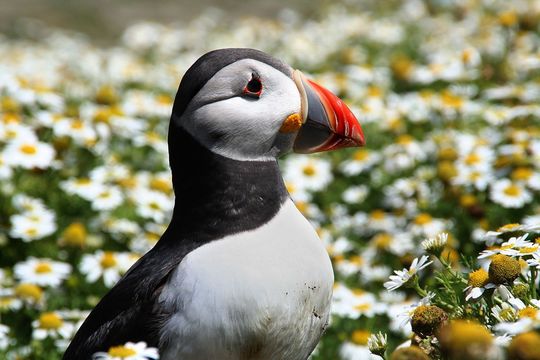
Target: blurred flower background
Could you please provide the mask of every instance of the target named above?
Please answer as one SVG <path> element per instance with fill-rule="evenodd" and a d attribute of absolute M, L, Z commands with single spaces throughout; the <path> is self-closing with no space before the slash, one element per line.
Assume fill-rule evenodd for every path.
<path fill-rule="evenodd" d="M 399 344 L 409 340 L 391 359 L 540 359 L 540 294 L 538 290 L 540 207 L 540 2 L 532 0 L 448 0 L 295 2 L 287 9 L 282 2 L 226 2 L 222 9 L 208 6 L 207 1 L 187 4 L 97 1 L 92 4 L 46 1 L 47 11 L 27 0 L 17 6 L 4 1 L 0 43 L 0 359 L 58 359 L 89 310 L 139 257 L 153 246 L 167 226 L 174 201 L 168 164 L 166 134 L 172 104 L 181 75 L 202 53 L 221 47 L 252 47 L 266 51 L 298 68 L 346 100 L 365 128 L 367 147 L 313 156 L 288 155 L 281 163 L 287 186 L 298 207 L 316 227 L 331 256 L 336 274 L 332 322 L 312 358 L 317 359 L 365 359 L 389 356 Z M 154 350 L 128 342 L 98 355 L 105 359 L 156 357 Z M 41 21 L 20 19 L 23 8 Z"/>

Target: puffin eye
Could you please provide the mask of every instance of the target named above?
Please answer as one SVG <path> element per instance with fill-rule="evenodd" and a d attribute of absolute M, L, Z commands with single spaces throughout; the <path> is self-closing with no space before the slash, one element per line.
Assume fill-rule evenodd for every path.
<path fill-rule="evenodd" d="M 258 98 L 259 98 L 262 92 L 262 84 L 260 78 L 255 75 L 252 75 L 252 77 L 248 83 L 246 85 L 243 90 L 243 94 L 251 97 Z"/>

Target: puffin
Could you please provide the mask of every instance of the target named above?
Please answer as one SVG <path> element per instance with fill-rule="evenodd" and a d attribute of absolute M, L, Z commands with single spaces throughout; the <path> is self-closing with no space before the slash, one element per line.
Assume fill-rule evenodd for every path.
<path fill-rule="evenodd" d="M 158 349 L 162 360 L 233 360 L 246 359 L 299 360 L 308 358 L 328 325 L 334 277 L 330 257 L 315 230 L 293 203 L 280 173 L 277 157 L 292 151 L 304 154 L 365 145 L 364 135 L 358 120 L 344 102 L 327 89 L 310 80 L 300 71 L 261 51 L 247 48 L 225 48 L 206 53 L 189 68 L 181 80 L 174 102 L 168 130 L 169 159 L 175 198 L 175 203 L 170 224 L 154 247 L 136 262 L 94 308 L 73 338 L 63 356 L 64 360 L 91 360 L 93 354 L 125 343 L 142 341 Z"/>

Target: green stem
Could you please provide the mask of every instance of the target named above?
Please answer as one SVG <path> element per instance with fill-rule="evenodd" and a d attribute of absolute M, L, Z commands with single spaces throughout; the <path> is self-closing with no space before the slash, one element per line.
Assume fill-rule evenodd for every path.
<path fill-rule="evenodd" d="M 422 297 L 426 297 L 428 295 L 427 291 L 426 291 L 420 287 L 417 276 L 416 275 L 413 283 L 413 287 L 418 294 Z"/>

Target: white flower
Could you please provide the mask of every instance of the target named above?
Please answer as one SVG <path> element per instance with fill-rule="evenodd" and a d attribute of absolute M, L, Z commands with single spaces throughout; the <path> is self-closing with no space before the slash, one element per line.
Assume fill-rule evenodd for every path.
<path fill-rule="evenodd" d="M 9 335 L 9 328 L 6 326 L 2 324 L 0 324 L 0 350 L 5 350 L 8 346 L 10 342 Z"/>
<path fill-rule="evenodd" d="M 530 255 L 534 254 L 538 250 L 538 245 L 533 243 L 526 240 L 529 234 L 525 234 L 519 237 L 511 237 L 507 242 L 502 243 L 500 247 L 482 251 L 478 257 L 478 259 L 488 258 L 496 254 L 503 254 L 509 256 L 514 256 L 516 257 Z"/>
<path fill-rule="evenodd" d="M 102 210 L 111 210 L 115 208 L 120 205 L 123 201 L 123 195 L 118 186 L 110 185 L 104 185 L 97 195 L 91 199 L 92 203 L 92 209 L 99 211 Z"/>
<path fill-rule="evenodd" d="M 430 257 L 424 255 L 420 258 L 415 258 L 412 263 L 409 269 L 397 270 L 394 271 L 395 275 L 390 275 L 390 280 L 384 283 L 384 286 L 387 290 L 392 291 L 400 287 L 405 284 L 415 275 L 420 271 L 432 263 L 432 261 L 427 262 Z"/>
<path fill-rule="evenodd" d="M 20 238 L 26 242 L 42 238 L 51 234 L 56 230 L 55 215 L 51 210 L 47 209 L 41 200 L 29 197 L 25 195 L 20 194 L 13 197 L 13 205 L 22 213 L 18 214 L 12 215 L 10 219 L 11 225 L 10 235 L 16 238 Z"/>
<path fill-rule="evenodd" d="M 53 129 L 56 136 L 67 136 L 72 138 L 78 145 L 85 146 L 93 145 L 97 138 L 96 133 L 92 127 L 85 121 L 78 119 L 63 118 L 54 122 Z"/>
<path fill-rule="evenodd" d="M 353 154 L 351 158 L 346 160 L 342 162 L 340 166 L 340 170 L 345 174 L 349 176 L 354 176 L 359 174 L 369 169 L 375 165 L 380 159 L 380 155 L 372 151 L 368 151 L 364 149 L 359 149 Z"/>
<path fill-rule="evenodd" d="M 116 253 L 108 251 L 102 251 L 100 250 L 93 254 L 85 254 L 82 259 L 79 268 L 82 273 L 86 276 L 86 280 L 91 283 L 95 282 L 102 277 L 104 282 L 107 287 L 112 287 L 137 259 L 132 254 L 126 253 Z"/>
<path fill-rule="evenodd" d="M 352 186 L 348 188 L 343 192 L 342 197 L 345 202 L 351 204 L 358 204 L 365 200 L 369 192 L 368 186 L 360 185 L 358 186 Z"/>
<path fill-rule="evenodd" d="M 71 339 L 75 331 L 75 325 L 69 321 L 65 321 L 59 312 L 45 312 L 40 315 L 38 319 L 32 322 L 33 331 L 32 334 L 32 338 L 36 340 L 42 341 L 47 338 L 62 339 Z"/>
<path fill-rule="evenodd" d="M 448 238 L 448 233 L 441 233 L 436 236 L 437 237 L 431 238 L 429 238 L 423 241 L 422 241 L 421 245 L 424 250 L 429 253 L 436 253 L 442 251 L 443 249 L 446 245 Z"/>
<path fill-rule="evenodd" d="M 334 290 L 334 293 L 332 307 L 332 313 L 339 316 L 355 319 L 363 315 L 370 318 L 378 314 L 384 313 L 387 309 L 386 305 L 376 299 L 375 295 L 368 292 L 358 292 L 352 291 L 344 285 L 338 284 Z"/>
<path fill-rule="evenodd" d="M 286 181 L 301 189 L 316 191 L 322 190 L 333 178 L 331 170 L 331 165 L 329 161 L 322 158 L 303 156 L 295 156 L 286 162 L 283 176 Z"/>
<path fill-rule="evenodd" d="M 19 279 L 21 282 L 26 283 L 35 284 L 41 286 L 45 286 L 58 287 L 71 273 L 71 267 L 69 264 L 48 259 L 41 259 L 30 257 L 26 261 L 17 263 L 14 267 L 14 271 L 15 277 Z"/>
<path fill-rule="evenodd" d="M 50 145 L 33 139 L 31 140 L 21 140 L 8 144 L 4 151 L 3 156 L 7 164 L 13 167 L 18 166 L 28 169 L 35 168 L 46 168 L 50 166 L 55 156 L 55 149 Z"/>
<path fill-rule="evenodd" d="M 146 342 L 131 343 L 133 342 L 127 342 L 126 344 L 112 347 L 106 352 L 100 352 L 96 353 L 92 356 L 92 360 L 155 360 L 159 359 L 159 354 L 157 348 L 147 347 Z"/>
<path fill-rule="evenodd" d="M 341 359 L 346 360 L 383 360 L 380 356 L 372 354 L 367 346 L 355 344 L 348 341 L 343 343 L 340 347 L 339 353 Z"/>
<path fill-rule="evenodd" d="M 503 179 L 495 182 L 491 187 L 490 195 L 490 199 L 496 203 L 506 208 L 520 208 L 532 200 L 532 196 L 530 192 L 526 189 L 519 183 L 514 183 L 508 179 Z"/>
<path fill-rule="evenodd" d="M 164 193 L 157 191 L 140 188 L 131 193 L 130 197 L 136 206 L 136 211 L 138 215 L 144 218 L 151 219 L 158 223 L 162 223 L 166 220 L 173 208 L 174 204 L 174 199 L 170 196 L 164 194 Z"/>

